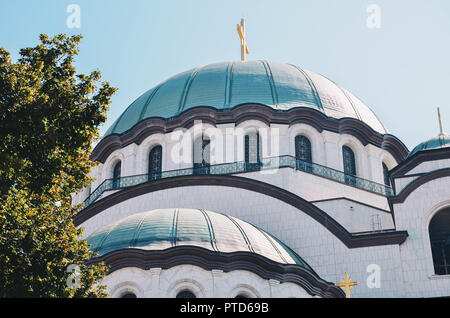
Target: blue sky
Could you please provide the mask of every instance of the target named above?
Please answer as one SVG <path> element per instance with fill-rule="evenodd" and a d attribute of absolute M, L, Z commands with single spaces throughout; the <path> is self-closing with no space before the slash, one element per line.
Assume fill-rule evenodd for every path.
<path fill-rule="evenodd" d="M 78 72 L 86 73 L 99 68 L 105 80 L 120 89 L 113 98 L 108 121 L 101 129 L 102 134 L 129 104 L 142 93 L 172 75 L 203 64 L 240 59 L 240 45 L 235 26 L 243 16 L 246 20 L 248 44 L 250 49 L 249 59 L 263 59 L 295 64 L 330 78 L 363 100 L 378 116 L 391 132 L 402 140 L 410 149 L 423 140 L 436 136 L 439 130 L 435 108 L 440 105 L 445 132 L 450 133 L 450 101 L 447 96 L 450 89 L 450 1 L 446 0 L 333 0 L 270 0 L 229 0 L 225 1 L 187 0 L 182 1 L 168 0 L 139 1 L 99 0 L 92 1 L 62 0 L 0 0 L 0 45 L 12 53 L 13 58 L 17 58 L 19 48 L 36 45 L 40 32 L 52 35 L 60 33 L 84 35 L 81 52 L 76 62 Z M 81 29 L 69 29 L 65 23 L 69 14 L 65 11 L 69 4 L 79 4 L 81 9 Z M 366 24 L 368 4 L 378 4 L 381 10 L 381 29 L 369 29 Z"/>

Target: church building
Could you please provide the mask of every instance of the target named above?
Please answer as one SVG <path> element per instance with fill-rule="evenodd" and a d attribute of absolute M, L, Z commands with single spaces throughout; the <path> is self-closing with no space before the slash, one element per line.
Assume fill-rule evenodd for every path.
<path fill-rule="evenodd" d="M 73 204 L 85 203 L 74 219 L 76 226 L 85 228 L 83 237 L 98 254 L 88 262 L 104 262 L 110 266 L 110 272 L 103 281 L 111 297 L 249 297 L 439 297 L 450 296 L 450 137 L 441 130 L 439 135 L 421 143 L 410 152 L 397 136 L 392 135 L 369 107 L 347 90 L 326 77 L 291 64 L 260 60 L 247 60 L 244 23 L 238 26 L 242 49 L 242 60 L 204 65 L 175 75 L 150 89 L 132 103 L 109 128 L 91 154 L 91 160 L 99 162 L 90 175 L 96 179 L 91 186 L 73 196 Z"/>

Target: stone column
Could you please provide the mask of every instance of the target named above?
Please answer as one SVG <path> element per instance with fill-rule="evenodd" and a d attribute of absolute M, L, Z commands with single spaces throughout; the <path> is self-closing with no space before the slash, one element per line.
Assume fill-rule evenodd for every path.
<path fill-rule="evenodd" d="M 221 270 L 213 269 L 211 272 L 213 280 L 213 286 L 212 297 L 217 298 L 225 298 L 230 296 L 224 294 L 223 281 L 224 277 L 223 276 L 223 270 Z"/>
<path fill-rule="evenodd" d="M 322 134 L 324 136 L 325 144 L 325 162 L 326 162 L 325 166 L 338 170 L 342 170 L 342 167 L 339 148 L 339 135 L 327 131 L 323 131 Z"/>
<path fill-rule="evenodd" d="M 137 146 L 136 144 L 132 144 L 125 148 L 124 155 L 124 161 L 122 164 L 122 172 L 121 170 L 122 177 L 125 176 L 131 176 L 136 174 L 136 160 Z"/>
<path fill-rule="evenodd" d="M 279 288 L 280 282 L 280 281 L 272 279 L 269 280 L 270 296 L 272 298 L 278 298 L 279 293 L 277 293 L 277 289 Z"/>
<path fill-rule="evenodd" d="M 144 296 L 148 298 L 160 298 L 162 297 L 160 291 L 160 280 L 161 268 L 151 268 L 150 271 L 150 276 L 151 276 L 149 289 L 143 292 L 146 294 Z"/>

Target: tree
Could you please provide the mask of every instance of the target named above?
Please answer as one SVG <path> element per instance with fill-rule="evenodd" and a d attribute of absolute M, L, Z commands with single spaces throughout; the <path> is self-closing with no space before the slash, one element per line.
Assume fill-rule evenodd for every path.
<path fill-rule="evenodd" d="M 12 63 L 9 52 L 0 47 L 0 297 L 105 297 L 104 287 L 98 284 L 107 271 L 105 264 L 85 265 L 86 260 L 95 256 L 85 241 L 80 239 L 82 230 L 75 227 L 72 220 L 82 205 L 71 206 L 71 194 L 79 191 L 92 181 L 88 174 L 95 163 L 89 160 L 91 145 L 98 137 L 98 126 L 105 122 L 110 99 L 116 90 L 107 82 L 98 83 L 101 79 L 100 71 L 94 71 L 89 75 L 77 74 L 72 62 L 79 51 L 78 47 L 82 37 L 61 35 L 51 38 L 42 34 L 38 46 L 20 50 L 20 57 L 16 63 Z M 73 288 L 66 282 L 75 276 L 66 270 L 70 264 L 77 264 L 80 268 L 80 287 Z"/>

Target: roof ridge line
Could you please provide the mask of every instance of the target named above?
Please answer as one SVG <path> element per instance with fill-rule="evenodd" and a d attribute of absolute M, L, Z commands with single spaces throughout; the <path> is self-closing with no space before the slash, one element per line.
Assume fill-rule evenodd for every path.
<path fill-rule="evenodd" d="M 143 118 L 143 115 L 146 113 L 148 106 L 153 98 L 156 94 L 159 89 L 167 82 L 165 81 L 164 81 L 153 88 L 153 90 L 150 95 L 147 99 L 141 112 L 139 116 L 139 120 L 140 122 Z"/>
<path fill-rule="evenodd" d="M 289 263 L 286 259 L 281 253 L 279 249 L 276 247 L 274 243 L 268 235 L 263 231 L 259 228 L 252 225 L 255 228 L 267 239 L 278 254 L 283 261 L 287 264 Z M 294 261 L 295 263 L 295 260 Z"/>
<path fill-rule="evenodd" d="M 123 219 L 121 219 L 112 224 L 108 230 L 107 234 L 102 239 L 100 244 L 97 245 L 99 246 L 98 250 L 100 250 L 100 248 L 102 248 L 104 243 L 113 230 L 120 224 Z"/>
<path fill-rule="evenodd" d="M 211 220 L 210 219 L 208 214 L 203 209 L 199 209 L 203 215 L 207 223 L 208 229 L 210 236 L 210 242 L 214 251 L 219 251 L 216 245 L 216 242 L 215 235 Z"/>
<path fill-rule="evenodd" d="M 264 60 L 260 60 L 260 61 L 263 65 L 265 69 L 267 77 L 268 77 L 269 83 L 271 90 L 272 100 L 275 106 L 278 106 L 279 104 L 278 100 L 278 96 L 275 84 L 273 77 L 273 74 L 269 64 L 268 61 Z"/>
<path fill-rule="evenodd" d="M 130 242 L 130 246 L 133 247 L 134 247 L 138 240 L 139 235 L 142 227 L 142 225 L 147 216 L 147 214 L 145 214 L 140 221 L 137 227 L 133 238 Z"/>
<path fill-rule="evenodd" d="M 177 235 L 178 219 L 179 209 L 174 209 L 174 213 L 172 222 L 171 239 L 171 243 L 172 247 L 176 246 Z"/>
<path fill-rule="evenodd" d="M 290 65 L 297 69 L 305 78 L 310 86 L 311 90 L 316 101 L 319 107 L 319 110 L 322 110 L 324 114 L 325 113 L 325 109 L 324 108 L 317 89 L 314 83 L 307 73 L 301 68 L 293 64 L 287 64 Z"/>
<path fill-rule="evenodd" d="M 333 81 L 330 80 L 345 96 L 349 102 L 355 113 L 357 117 L 360 121 L 363 121 L 362 118 L 361 114 L 359 112 L 348 94 L 347 93 L 342 87 Z"/>
<path fill-rule="evenodd" d="M 237 227 L 241 234 L 244 240 L 248 247 L 250 252 L 255 253 L 256 253 L 253 248 L 252 244 L 251 243 L 241 226 L 231 217 L 225 214 L 222 214 L 225 216 Z"/>
<path fill-rule="evenodd" d="M 236 62 L 234 60 L 232 63 L 231 61 L 227 69 L 227 73 L 225 97 L 224 106 L 227 106 L 225 107 L 229 108 L 231 103 L 232 89 L 233 77 L 233 73 Z M 228 91 L 227 89 L 228 87 Z"/>
<path fill-rule="evenodd" d="M 191 73 L 187 79 L 184 86 L 182 93 L 180 97 L 180 101 L 179 101 L 177 113 L 180 113 L 184 109 L 187 97 L 189 93 L 189 89 L 192 84 L 193 81 L 197 75 L 200 70 L 206 66 L 207 65 L 203 65 L 193 69 Z"/>

